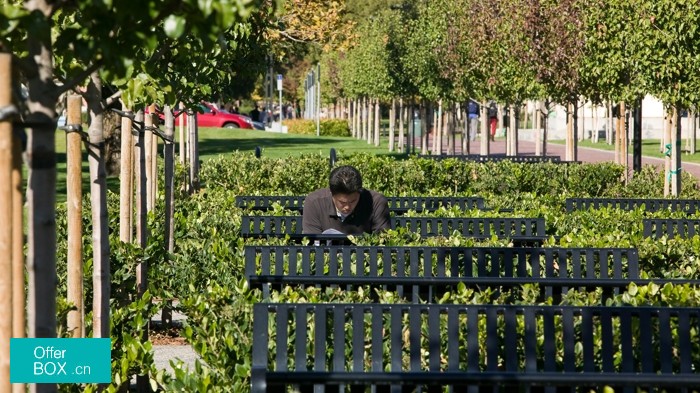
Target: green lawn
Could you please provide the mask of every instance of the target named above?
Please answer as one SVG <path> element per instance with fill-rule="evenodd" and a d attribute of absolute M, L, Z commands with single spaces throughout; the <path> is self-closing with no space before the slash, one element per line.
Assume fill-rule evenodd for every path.
<path fill-rule="evenodd" d="M 656 139 L 650 139 L 648 140 L 642 140 L 642 155 L 651 157 L 662 158 L 665 156 L 660 149 L 660 140 Z M 584 141 L 579 141 L 578 146 L 583 147 L 595 148 L 603 150 L 614 151 L 614 144 L 607 144 L 603 139 L 598 143 L 594 143 L 589 140 L 582 140 Z M 691 155 L 686 152 L 683 153 L 681 158 L 683 162 L 700 163 L 700 150 L 693 155 Z M 549 140 L 548 143 L 561 144 L 561 145 L 565 144 L 565 140 Z M 633 150 L 632 144 L 630 142 L 627 153 L 632 154 Z M 685 146 L 685 140 L 683 140 L 681 146 L 682 150 Z M 700 145 L 696 146 L 700 149 Z"/>
<path fill-rule="evenodd" d="M 239 150 L 253 154 L 256 147 L 260 146 L 263 156 L 277 158 L 307 154 L 318 154 L 329 156 L 331 148 L 335 148 L 338 154 L 361 152 L 376 154 L 389 154 L 387 138 L 382 138 L 380 147 L 376 147 L 372 144 L 352 138 L 334 137 L 317 137 L 313 135 L 293 135 L 254 130 L 211 128 L 201 128 L 199 141 L 200 151 L 200 157 L 203 161 Z M 56 136 L 57 168 L 57 202 L 65 202 L 66 196 L 66 139 L 64 131 L 57 131 Z M 87 194 L 89 190 L 89 171 L 86 152 L 83 152 L 83 193 Z M 119 193 L 119 182 L 117 177 L 107 177 L 108 188 L 114 192 Z M 162 144 L 158 149 L 162 157 Z M 177 141 L 178 135 L 178 128 L 175 132 Z M 179 147 L 177 145 L 175 149 L 177 155 Z"/>
<path fill-rule="evenodd" d="M 200 131 L 200 155 L 203 160 L 232 152 L 236 150 L 253 153 L 258 146 L 262 149 L 262 156 L 277 158 L 307 154 L 314 154 L 329 155 L 332 147 L 338 152 L 350 153 L 361 152 L 376 154 L 391 154 L 388 150 L 388 143 L 385 137 L 381 142 L 381 147 L 376 147 L 372 144 L 352 138 L 342 137 L 317 137 L 313 135 L 293 135 L 255 130 L 203 128 Z"/>

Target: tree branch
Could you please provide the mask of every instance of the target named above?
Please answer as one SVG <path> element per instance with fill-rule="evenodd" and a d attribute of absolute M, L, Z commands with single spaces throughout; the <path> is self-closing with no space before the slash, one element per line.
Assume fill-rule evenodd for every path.
<path fill-rule="evenodd" d="M 119 98 L 120 98 L 122 94 L 122 90 L 120 90 L 113 94 L 105 100 L 104 100 L 103 104 L 103 108 L 105 108 L 113 103 Z"/>
<path fill-rule="evenodd" d="M 64 81 L 63 85 L 58 89 L 58 95 L 62 94 L 67 91 L 72 89 L 80 83 L 90 76 L 90 74 L 99 69 L 102 65 L 101 59 L 94 63 L 82 71 L 77 75 L 68 81 Z"/>

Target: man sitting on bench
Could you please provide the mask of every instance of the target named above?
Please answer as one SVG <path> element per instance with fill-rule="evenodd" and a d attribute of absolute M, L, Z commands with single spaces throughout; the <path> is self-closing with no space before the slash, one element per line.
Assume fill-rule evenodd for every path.
<path fill-rule="evenodd" d="M 331 171 L 329 179 L 329 187 L 317 190 L 311 193 L 305 198 L 302 221 L 304 234 L 338 233 L 351 234 L 374 233 L 391 228 L 389 208 L 387 198 L 379 192 L 362 188 L 362 177 L 356 168 L 347 165 L 336 167 Z"/>

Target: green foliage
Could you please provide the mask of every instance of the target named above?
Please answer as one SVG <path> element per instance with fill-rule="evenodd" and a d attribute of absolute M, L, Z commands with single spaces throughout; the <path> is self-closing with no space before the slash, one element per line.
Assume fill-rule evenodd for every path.
<path fill-rule="evenodd" d="M 346 120 L 332 119 L 325 119 L 319 121 L 319 132 L 321 136 L 348 137 L 352 135 Z M 314 120 L 295 119 L 285 121 L 284 124 L 288 129 L 288 133 L 291 134 L 316 135 L 317 128 Z"/>
<path fill-rule="evenodd" d="M 447 191 L 459 195 L 512 195 L 520 193 L 533 193 L 544 196 L 549 195 L 592 196 L 603 195 L 618 185 L 622 170 L 621 166 L 607 163 L 572 165 L 562 165 L 549 163 L 521 164 L 507 162 L 491 163 L 481 163 L 467 162 L 454 159 L 439 160 L 427 159 L 398 159 L 392 156 L 378 156 L 366 154 L 339 155 L 338 164 L 355 165 L 363 175 L 365 186 L 382 192 L 388 195 L 443 195 Z M 293 195 L 305 194 L 318 188 L 327 186 L 328 162 L 326 157 L 314 156 L 274 160 L 263 157 L 258 159 L 248 154 L 235 153 L 229 157 L 210 160 L 201 172 L 201 180 L 211 188 L 222 187 L 240 194 L 270 194 Z"/>
<path fill-rule="evenodd" d="M 265 239 L 245 241 L 239 236 L 241 215 L 247 212 L 235 206 L 235 196 L 244 194 L 301 195 L 326 185 L 329 168 L 327 157 L 312 155 L 284 159 L 256 158 L 249 154 L 235 153 L 230 156 L 205 161 L 200 174 L 206 188 L 192 196 L 178 195 L 174 220 L 176 243 L 172 254 L 163 250 L 163 201 L 159 200 L 148 220 L 150 239 L 145 249 L 118 241 L 118 197 L 108 194 L 110 218 L 112 282 L 112 333 L 115 349 L 112 353 L 113 382 L 105 390 L 115 392 L 124 387 L 134 375 L 147 373 L 154 388 L 166 391 L 248 391 L 251 353 L 252 305 L 261 301 L 286 302 L 372 302 L 397 303 L 411 301 L 391 290 L 359 286 L 354 292 L 339 288 L 283 287 L 263 299 L 260 290 L 250 290 L 244 276 L 243 246 L 247 244 L 287 244 L 290 239 Z M 544 217 L 549 238 L 544 246 L 583 247 L 634 247 L 638 250 L 642 278 L 699 278 L 700 238 L 651 240 L 642 236 L 641 219 L 645 217 L 679 217 L 681 213 L 633 211 L 605 209 L 565 213 L 564 201 L 567 196 L 609 196 L 658 197 L 660 174 L 647 168 L 626 187 L 620 181 L 622 167 L 608 163 L 565 165 L 550 164 L 480 163 L 356 154 L 340 155 L 338 163 L 355 165 L 362 172 L 365 185 L 391 195 L 476 195 L 486 197 L 486 205 L 495 210 L 465 212 L 455 208 L 439 210 L 431 215 L 445 217 L 467 216 L 480 217 Z M 191 369 L 178 361 L 173 362 L 174 372 L 170 374 L 155 370 L 151 342 L 142 340 L 149 317 L 158 309 L 152 298 L 179 300 L 178 311 L 188 316 L 182 334 L 200 356 Z M 633 286 L 611 298 L 604 297 L 602 291 L 571 291 L 556 301 L 573 305 L 613 304 L 686 306 L 697 307 L 700 303 L 700 289 L 691 286 L 650 284 L 642 287 Z M 440 294 L 438 302 L 446 304 L 538 304 L 543 302 L 539 288 L 531 285 L 499 291 L 458 286 Z M 489 246 L 510 246 L 509 241 L 494 239 L 479 241 L 459 235 L 423 239 L 405 227 L 378 234 L 358 236 L 352 240 L 358 245 Z M 149 291 L 142 300 L 135 297 L 135 268 L 141 261 L 149 264 Z M 59 246 L 57 258 L 66 258 L 66 209 L 61 206 L 57 212 Z M 65 302 L 65 264 L 60 264 L 58 320 L 63 321 L 72 306 Z M 95 391 L 97 386 L 61 385 L 61 391 Z M 85 288 L 91 291 L 91 263 L 88 256 L 85 265 Z M 697 186 L 682 189 L 681 197 L 698 198 Z M 89 202 L 86 198 L 83 210 L 85 227 L 89 228 Z M 84 255 L 92 255 L 88 233 L 83 238 Z M 280 207 L 269 214 L 289 214 Z M 66 336 L 65 325 L 62 321 L 59 332 Z M 498 208 L 511 208 L 511 213 L 498 212 Z"/>

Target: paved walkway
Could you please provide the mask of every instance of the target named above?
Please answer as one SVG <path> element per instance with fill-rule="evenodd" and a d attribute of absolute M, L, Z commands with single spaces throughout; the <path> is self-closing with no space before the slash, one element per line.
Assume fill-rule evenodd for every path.
<path fill-rule="evenodd" d="M 614 162 L 614 152 L 595 148 L 578 147 L 578 161 L 585 162 Z M 518 155 L 534 155 L 536 150 L 534 142 L 530 141 L 520 140 L 518 144 Z M 497 138 L 495 142 L 490 142 L 490 154 L 506 154 L 506 144 L 504 138 Z M 547 143 L 547 155 L 561 156 L 562 161 L 565 157 L 565 145 L 561 144 Z M 664 159 L 642 156 L 642 165 L 652 165 L 657 167 L 659 171 L 664 171 Z M 690 173 L 700 180 L 700 164 L 682 162 L 682 170 Z M 470 144 L 469 154 L 479 154 L 480 150 L 479 139 Z M 631 171 L 633 164 L 631 150 L 631 146 L 628 152 L 628 164 Z M 420 152 L 420 140 L 416 139 L 416 153 Z M 457 154 L 461 153 L 460 141 L 457 139 Z M 447 151 L 446 144 L 444 151 Z"/>

